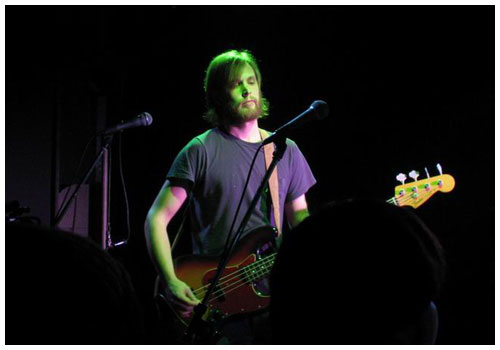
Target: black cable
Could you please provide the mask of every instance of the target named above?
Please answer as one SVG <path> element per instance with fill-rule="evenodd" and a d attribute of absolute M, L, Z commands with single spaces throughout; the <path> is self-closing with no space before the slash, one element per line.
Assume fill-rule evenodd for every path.
<path fill-rule="evenodd" d="M 122 152 L 122 134 L 120 131 L 119 136 L 119 148 L 118 152 L 119 162 L 119 169 L 122 186 L 123 191 L 124 195 L 126 210 L 127 232 L 127 237 L 125 241 L 120 242 L 121 244 L 126 243 L 127 243 L 131 235 L 130 216 L 130 211 L 128 197 L 125 182 L 123 173 Z"/>

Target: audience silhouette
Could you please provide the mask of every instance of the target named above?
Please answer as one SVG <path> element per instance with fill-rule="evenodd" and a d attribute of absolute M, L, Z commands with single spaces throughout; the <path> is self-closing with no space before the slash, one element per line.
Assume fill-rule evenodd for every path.
<path fill-rule="evenodd" d="M 6 344 L 139 344 L 144 342 L 143 314 L 127 272 L 121 264 L 90 240 L 73 234 L 33 225 L 6 224 Z"/>
<path fill-rule="evenodd" d="M 271 276 L 271 323 L 274 343 L 279 344 L 433 344 L 436 340 L 438 321 L 435 301 L 443 281 L 445 266 L 442 248 L 436 237 L 411 209 L 403 208 L 372 200 L 347 200 L 339 203 L 331 203 L 304 221 L 284 237 Z"/>
<path fill-rule="evenodd" d="M 444 278 L 445 264 L 442 248 L 436 237 L 412 210 L 372 200 L 349 200 L 327 205 L 284 236 L 271 276 L 271 304 L 270 313 L 273 344 L 434 344 L 436 339 L 438 322 L 436 300 Z M 144 316 L 129 276 L 123 265 L 90 240 L 69 233 L 33 225 L 6 224 L 6 344 L 134 344 L 147 343 L 144 328 Z"/>

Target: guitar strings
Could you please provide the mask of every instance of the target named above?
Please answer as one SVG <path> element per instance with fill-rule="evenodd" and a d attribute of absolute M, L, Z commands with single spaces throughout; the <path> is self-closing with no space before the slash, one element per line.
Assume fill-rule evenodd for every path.
<path fill-rule="evenodd" d="M 235 275 L 239 273 L 243 270 L 245 270 L 246 271 L 249 267 L 253 265 L 261 262 L 264 260 L 268 259 L 269 256 L 266 256 L 265 258 L 257 260 L 254 262 L 226 275 L 222 276 L 219 280 L 217 287 L 220 287 L 220 283 L 225 282 L 223 283 L 227 282 L 227 278 L 234 279 Z M 203 290 L 203 289 L 207 290 L 210 285 L 211 284 L 207 284 L 202 286 L 195 290 L 193 291 L 196 293 Z"/>
<path fill-rule="evenodd" d="M 240 277 L 246 273 L 251 267 L 255 268 L 254 265 L 268 264 L 263 268 L 267 268 L 272 267 L 276 253 L 263 259 L 250 264 L 230 274 L 224 276 L 221 281 L 217 286 L 218 287 L 217 292 L 213 295 L 220 294 L 214 297 L 216 298 L 209 300 L 211 301 L 219 297 L 225 293 L 228 293 L 244 285 L 253 280 L 255 276 L 247 275 L 247 277 L 242 279 L 238 277 Z M 406 194 L 399 198 L 399 200 L 394 197 L 385 202 L 402 205 L 412 200 L 412 193 Z M 197 289 L 194 293 L 198 293 L 204 290 L 208 289 L 208 284 Z M 263 277 L 269 273 L 268 269 L 256 277 L 259 279 Z M 238 285 L 234 288 L 229 290 L 226 290 L 234 286 L 239 282 L 243 282 Z M 227 283 L 232 281 L 236 279 L 236 281 L 231 284 L 227 285 Z M 226 284 L 224 288 L 220 288 L 222 284 Z M 438 190 L 432 190 L 432 192 L 436 192 Z M 258 266 L 257 269 L 262 268 L 261 266 Z"/>
<path fill-rule="evenodd" d="M 229 293 L 247 284 L 253 280 L 256 280 L 266 276 L 270 272 L 269 268 L 273 266 L 276 254 L 276 252 L 264 258 L 256 261 L 236 271 L 222 277 L 217 285 L 216 293 L 214 291 L 213 298 L 208 301 L 212 301 L 215 300 L 221 296 Z M 413 193 L 408 193 L 398 198 L 394 196 L 385 202 L 390 203 L 400 206 L 405 204 L 412 200 Z M 196 295 L 209 289 L 209 283 L 199 288 L 194 291 Z M 253 275 L 247 272 L 251 269 L 256 270 L 257 274 L 253 273 Z M 437 189 L 431 189 L 428 194 L 432 194 L 439 190 Z M 205 294 L 200 294 L 199 297 L 203 298 Z M 246 274 L 245 278 L 240 278 L 245 275 Z M 267 270 L 262 271 L 263 268 Z"/>
<path fill-rule="evenodd" d="M 210 302 L 215 300 L 224 295 L 226 295 L 235 290 L 243 286 L 249 285 L 249 283 L 258 279 L 261 279 L 269 274 L 270 270 L 274 263 L 274 258 L 266 264 L 266 271 L 262 271 L 257 278 L 254 276 L 247 276 L 241 279 L 236 280 L 231 284 L 226 286 L 222 289 L 216 293 L 214 293 L 213 297 L 209 300 Z"/>
<path fill-rule="evenodd" d="M 262 264 L 265 262 L 261 260 L 248 265 L 241 269 L 237 271 L 225 276 L 226 280 L 223 282 L 227 284 L 230 281 L 238 278 L 237 282 L 227 285 L 223 288 L 219 288 L 222 283 L 218 285 L 221 296 L 225 292 L 226 294 L 246 284 L 253 279 L 254 276 L 248 276 L 244 279 L 239 279 L 239 277 L 247 272 L 249 268 L 258 263 Z M 394 196 L 386 202 L 390 202 L 393 204 L 404 204 L 412 199 L 412 194 L 405 194 L 397 200 Z M 257 279 L 264 277 L 270 271 L 268 270 L 257 276 Z M 243 283 L 228 291 L 226 290 L 232 287 L 239 281 L 243 282 Z M 274 262 L 274 258 L 272 261 L 267 261 L 269 264 L 265 267 L 267 268 L 272 266 Z M 197 290 L 198 292 L 202 289 L 206 289 L 205 286 Z M 227 280 L 228 277 L 232 277 L 231 279 Z M 433 190 L 434 193 L 437 190 Z M 275 253 L 274 255 L 270 257 L 273 258 Z"/>
<path fill-rule="evenodd" d="M 269 274 L 270 270 L 274 263 L 274 259 L 271 259 L 266 266 L 267 270 L 262 272 L 258 277 L 259 278 L 255 278 L 251 276 L 246 276 L 245 278 L 236 280 L 233 284 L 229 285 L 224 288 L 220 290 L 220 293 L 214 293 L 214 294 L 213 298 L 209 300 L 210 302 L 215 300 L 224 295 L 226 295 L 235 290 L 243 286 L 247 285 L 252 281 L 257 279 L 261 279 Z"/>
<path fill-rule="evenodd" d="M 266 271 L 264 271 L 256 278 L 249 276 L 246 277 L 246 278 L 239 280 L 243 283 L 237 284 L 239 282 L 237 281 L 231 285 L 227 286 L 224 289 L 220 295 L 215 296 L 211 299 L 208 301 L 213 301 L 220 297 L 220 296 L 229 294 L 231 292 L 241 287 L 250 284 L 248 283 L 258 279 L 262 279 L 262 278 L 267 276 L 270 272 L 270 268 L 274 265 L 274 259 L 269 262 L 269 264 L 265 267 L 268 268 Z M 234 285 L 234 288 L 227 290 L 228 288 L 233 287 Z"/>
<path fill-rule="evenodd" d="M 221 283 L 226 283 L 228 278 L 234 279 L 236 277 L 240 277 L 237 274 L 243 271 L 243 273 L 252 267 L 252 266 L 261 264 L 267 261 L 271 257 L 275 255 L 276 253 L 267 256 L 261 259 L 255 261 L 233 272 L 226 275 L 224 275 L 220 278 L 218 283 L 216 287 L 219 288 Z M 193 291 L 196 294 L 203 290 L 205 290 L 209 288 L 210 284 L 206 284 Z"/>
<path fill-rule="evenodd" d="M 261 278 L 269 273 L 269 269 L 263 272 L 261 270 L 264 268 L 271 268 L 274 262 L 275 253 L 269 255 L 262 259 L 256 261 L 228 275 L 227 274 L 223 280 L 221 277 L 221 282 L 217 284 L 217 292 L 213 294 L 218 296 L 214 297 L 217 298 L 224 294 L 227 289 L 232 287 L 239 282 L 244 281 L 240 286 L 244 285 L 251 281 L 255 275 L 260 274 L 257 278 Z M 195 294 L 197 294 L 201 291 L 206 291 L 208 288 L 208 284 L 195 290 Z M 250 270 L 254 270 L 258 272 L 253 274 L 246 272 Z M 232 282 L 232 284 L 227 285 L 227 284 Z M 204 294 L 199 296 L 204 297 Z M 240 277 L 246 275 L 244 278 Z M 226 284 L 225 286 L 222 284 Z"/>
<path fill-rule="evenodd" d="M 264 276 L 269 273 L 269 268 L 272 267 L 276 253 L 274 253 L 245 267 L 237 271 L 230 274 L 232 278 L 227 278 L 221 283 L 217 285 L 217 293 L 213 293 L 218 297 L 222 294 L 229 288 L 233 287 L 237 283 L 242 281 L 246 284 L 256 277 L 260 278 Z M 253 274 L 251 273 L 247 273 L 250 269 L 254 270 Z M 199 289 L 207 289 L 205 286 Z M 266 269 L 266 272 L 261 270 Z M 224 283 L 226 285 L 221 285 Z M 245 276 L 242 278 L 240 277 Z"/>
<path fill-rule="evenodd" d="M 246 274 L 248 270 L 252 268 L 255 269 L 255 266 L 258 270 L 260 264 L 261 265 L 266 264 L 270 259 L 271 261 L 272 256 L 268 256 L 264 258 L 256 261 L 240 269 L 224 276 L 220 279 L 220 281 L 217 286 L 217 287 L 220 291 L 222 289 L 220 288 L 222 284 L 230 282 L 236 278 L 240 277 L 242 275 Z M 197 294 L 205 290 L 207 290 L 209 285 L 205 285 L 193 291 Z"/>

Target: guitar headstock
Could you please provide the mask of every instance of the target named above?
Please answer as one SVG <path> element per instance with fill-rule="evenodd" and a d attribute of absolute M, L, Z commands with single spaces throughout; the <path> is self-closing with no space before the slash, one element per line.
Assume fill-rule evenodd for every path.
<path fill-rule="evenodd" d="M 440 173 L 438 176 L 430 177 L 426 168 L 427 179 L 418 180 L 419 173 L 413 170 L 408 174 L 414 181 L 406 184 L 404 183 L 406 179 L 406 175 L 400 174 L 396 177 L 402 184 L 395 187 L 395 196 L 387 202 L 400 206 L 410 206 L 414 208 L 417 208 L 427 201 L 429 198 L 437 192 L 448 192 L 452 191 L 455 185 L 455 179 L 450 175 L 446 174 L 442 174 L 441 166 L 438 163 L 437 167 Z"/>

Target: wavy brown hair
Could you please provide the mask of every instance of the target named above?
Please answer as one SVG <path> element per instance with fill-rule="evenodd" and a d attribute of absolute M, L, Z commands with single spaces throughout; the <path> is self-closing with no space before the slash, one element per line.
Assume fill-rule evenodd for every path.
<path fill-rule="evenodd" d="M 206 120 L 214 126 L 226 126 L 230 120 L 229 101 L 229 95 L 227 91 L 228 84 L 233 76 L 246 64 L 249 64 L 254 70 L 260 89 L 262 89 L 262 81 L 261 74 L 256 58 L 247 50 L 230 50 L 220 54 L 212 59 L 206 71 L 204 82 L 204 88 L 206 99 L 206 106 L 207 110 L 203 117 Z M 262 90 L 261 91 L 261 103 L 262 113 L 260 118 L 267 116 L 269 112 L 269 103 L 262 95 Z"/>

